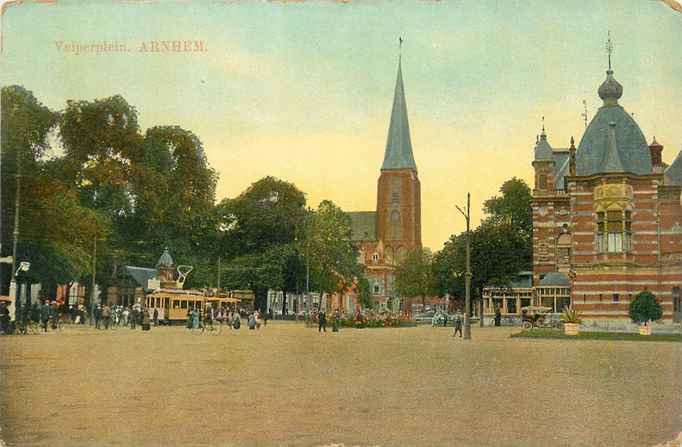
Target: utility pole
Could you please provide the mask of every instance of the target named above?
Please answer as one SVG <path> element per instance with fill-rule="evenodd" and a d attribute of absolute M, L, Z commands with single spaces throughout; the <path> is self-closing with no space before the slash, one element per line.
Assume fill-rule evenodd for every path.
<path fill-rule="evenodd" d="M 463 337 L 466 341 L 471 339 L 471 324 L 470 320 L 471 306 L 471 281 L 472 275 L 471 271 L 470 254 L 471 250 L 470 241 L 470 193 L 467 193 L 467 202 L 466 213 L 459 206 L 455 205 L 458 210 L 465 217 L 466 223 L 466 262 L 465 285 L 465 309 L 464 326 Z"/>
<path fill-rule="evenodd" d="M 20 210 L 20 201 L 21 179 L 21 165 L 22 155 L 20 151 L 17 151 L 16 166 L 16 182 L 15 205 L 14 226 L 13 235 L 12 268 L 10 286 L 10 292 L 13 285 L 14 289 L 16 300 L 15 304 L 17 309 L 20 307 L 19 297 L 19 288 L 16 282 L 17 266 L 17 251 L 19 232 L 20 218 L 19 220 Z"/>
<path fill-rule="evenodd" d="M 96 265 L 97 243 L 97 236 L 95 236 L 94 239 L 93 257 L 92 272 L 92 288 L 91 295 L 90 318 L 90 325 L 93 325 L 94 313 L 96 293 Z"/>

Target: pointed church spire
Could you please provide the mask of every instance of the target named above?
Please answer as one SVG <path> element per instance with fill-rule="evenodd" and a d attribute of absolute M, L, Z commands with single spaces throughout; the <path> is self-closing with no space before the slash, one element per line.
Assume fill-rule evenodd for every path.
<path fill-rule="evenodd" d="M 411 143 L 408 118 L 403 83 L 401 65 L 401 56 L 399 56 L 398 70 L 393 103 L 384 159 L 381 170 L 406 169 L 412 169 L 416 171 L 416 164 L 414 160 Z M 401 48 L 403 41 L 401 37 L 399 41 Z"/>

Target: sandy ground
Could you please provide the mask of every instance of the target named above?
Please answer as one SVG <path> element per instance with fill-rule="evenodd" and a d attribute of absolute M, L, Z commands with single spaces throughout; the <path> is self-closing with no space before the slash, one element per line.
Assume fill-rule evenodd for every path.
<path fill-rule="evenodd" d="M 154 329 L 147 333 L 122 329 L 109 332 L 67 328 L 61 333 L 21 337 L 0 337 L 0 432 L 8 446 L 141 446 L 206 445 L 269 446 L 276 445 L 311 446 L 328 444 L 396 446 L 649 446 L 676 438 L 682 427 L 682 343 L 657 343 L 509 339 L 510 328 L 475 328 L 471 343 L 450 337 L 450 329 L 425 327 L 396 329 L 364 329 L 322 334 L 296 323 L 274 323 L 258 331 L 225 331 L 217 336 L 193 334 L 180 327 Z"/>

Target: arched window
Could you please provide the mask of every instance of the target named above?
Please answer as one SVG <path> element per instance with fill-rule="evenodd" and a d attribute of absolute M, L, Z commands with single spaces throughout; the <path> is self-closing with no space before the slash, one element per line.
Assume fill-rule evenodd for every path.
<path fill-rule="evenodd" d="M 391 213 L 390 218 L 391 222 L 396 223 L 400 222 L 400 214 L 398 210 L 393 210 Z"/>

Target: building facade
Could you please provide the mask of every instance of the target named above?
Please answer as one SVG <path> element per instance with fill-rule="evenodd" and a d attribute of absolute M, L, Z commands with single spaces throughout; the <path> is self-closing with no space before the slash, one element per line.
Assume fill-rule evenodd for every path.
<path fill-rule="evenodd" d="M 635 118 L 618 103 L 624 91 L 609 66 L 605 80 L 597 90 L 603 103 L 586 129 L 577 148 L 572 137 L 568 149 L 552 149 L 544 128 L 534 147 L 533 232 L 533 283 L 537 304 L 555 302 L 559 296 L 563 305 L 568 301 L 589 323 L 606 326 L 629 321 L 628 315 L 629 303 L 640 291 L 648 290 L 656 296 L 663 309 L 662 323 L 679 323 L 681 319 L 680 287 L 682 283 L 682 208 L 680 203 L 682 186 L 682 154 L 668 167 L 662 160 L 663 147 L 653 137 L 649 145 Z"/>
<path fill-rule="evenodd" d="M 377 199 L 375 211 L 348 212 L 352 225 L 352 238 L 359 246 L 359 261 L 366 266 L 366 274 L 373 298 L 377 304 L 397 310 L 399 306 L 399 298 L 394 291 L 395 274 L 395 265 L 410 251 L 422 248 L 421 237 L 421 187 L 413 154 L 401 67 L 401 61 L 399 61 L 394 97 L 384 157 L 377 183 Z"/>

